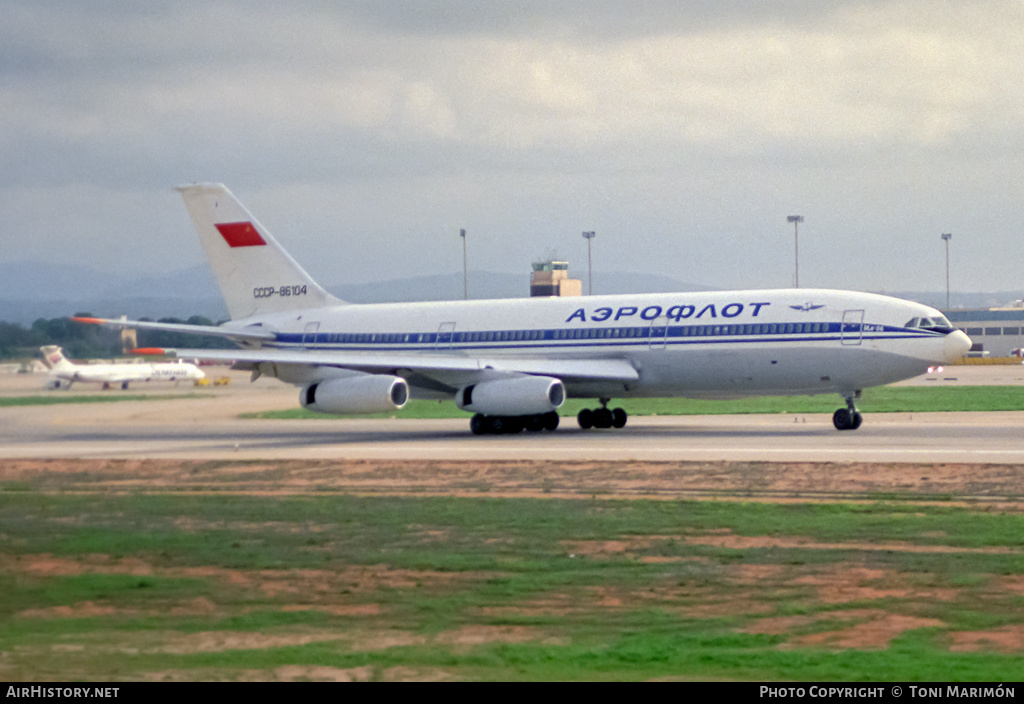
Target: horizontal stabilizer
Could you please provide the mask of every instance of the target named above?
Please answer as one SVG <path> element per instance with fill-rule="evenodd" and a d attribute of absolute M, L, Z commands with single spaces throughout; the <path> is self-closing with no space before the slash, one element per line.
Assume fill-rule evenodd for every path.
<path fill-rule="evenodd" d="M 72 317 L 71 321 L 88 324 L 94 324 L 116 329 L 140 329 L 229 338 L 238 341 L 268 341 L 276 339 L 276 334 L 258 326 L 248 326 L 241 328 L 232 328 L 224 326 L 210 326 L 126 320 L 122 319 L 109 319 L 86 317 Z"/>

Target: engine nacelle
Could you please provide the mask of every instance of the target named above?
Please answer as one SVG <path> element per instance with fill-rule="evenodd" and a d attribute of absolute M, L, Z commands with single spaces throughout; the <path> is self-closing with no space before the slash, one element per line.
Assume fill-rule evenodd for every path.
<path fill-rule="evenodd" d="M 301 392 L 300 401 L 303 407 L 316 412 L 345 414 L 350 413 L 365 413 L 386 412 L 403 407 L 409 398 L 408 386 L 404 379 L 390 375 L 367 375 L 329 379 L 306 386 Z"/>
<path fill-rule="evenodd" d="M 464 387 L 456 395 L 457 404 L 461 409 L 486 415 L 503 416 L 536 415 L 550 412 L 561 406 L 566 397 L 564 385 L 559 379 L 541 376 L 524 376 L 514 378 L 486 381 Z"/>

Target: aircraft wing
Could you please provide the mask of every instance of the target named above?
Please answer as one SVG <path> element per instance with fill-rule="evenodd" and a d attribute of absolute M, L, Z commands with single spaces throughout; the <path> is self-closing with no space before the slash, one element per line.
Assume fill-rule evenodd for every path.
<path fill-rule="evenodd" d="M 266 347 L 255 349 L 251 347 L 277 338 L 275 332 L 256 326 L 239 328 L 78 317 L 71 320 L 115 328 L 137 328 L 226 337 L 249 348 L 234 350 L 147 348 L 134 350 L 138 354 L 155 354 L 187 359 L 233 362 L 240 368 L 253 369 L 259 363 L 305 367 L 336 367 L 371 373 L 390 373 L 401 372 L 430 378 L 446 387 L 454 387 L 478 381 L 482 375 L 521 374 L 551 376 L 567 382 L 594 381 L 632 382 L 639 378 L 637 370 L 625 359 L 593 358 L 549 358 L 545 357 L 469 355 L 446 353 L 410 353 L 398 351 L 369 352 L 334 350 L 283 349 Z"/>
<path fill-rule="evenodd" d="M 425 375 L 442 374 L 448 377 L 465 375 L 468 383 L 475 380 L 479 374 L 489 372 L 553 376 L 565 380 L 596 380 L 630 382 L 639 379 L 638 371 L 625 359 L 580 358 L 564 359 L 522 356 L 471 356 L 451 354 L 412 354 L 400 352 L 369 352 L 314 350 L 284 350 L 269 348 L 254 350 L 223 350 L 145 348 L 134 351 L 140 354 L 162 354 L 179 358 L 234 362 L 240 365 L 253 365 L 259 363 L 308 366 L 330 366 L 372 373 L 392 372 L 405 370 Z"/>

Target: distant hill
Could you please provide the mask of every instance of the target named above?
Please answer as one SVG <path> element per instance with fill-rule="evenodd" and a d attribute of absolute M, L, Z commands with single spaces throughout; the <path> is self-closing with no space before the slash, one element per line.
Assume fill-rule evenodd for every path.
<path fill-rule="evenodd" d="M 89 312 L 99 315 L 127 315 L 135 317 L 187 317 L 197 314 L 214 319 L 226 319 L 227 313 L 212 275 L 206 265 L 155 276 L 137 277 L 100 272 L 87 267 L 23 261 L 11 264 L 0 264 L 0 320 L 27 325 L 39 318 L 54 318 L 81 312 Z"/>
<path fill-rule="evenodd" d="M 132 318 L 188 317 L 199 314 L 214 320 L 225 320 L 228 316 L 212 273 L 206 265 L 154 276 L 135 277 L 99 272 L 89 268 L 40 262 L 20 262 L 13 264 L 0 264 L 0 320 L 27 325 L 39 318 L 52 318 L 84 312 L 107 317 L 125 315 Z M 445 300 L 463 299 L 463 278 L 461 273 L 402 278 L 379 282 L 327 286 L 328 290 L 342 300 L 358 303 Z M 709 289 L 666 277 L 614 272 L 595 272 L 595 293 L 650 293 Z M 530 273 L 516 274 L 470 271 L 468 278 L 469 297 L 475 299 L 528 297 Z"/>
<path fill-rule="evenodd" d="M 213 320 L 225 320 L 228 316 L 212 273 L 205 264 L 154 276 L 133 276 L 127 273 L 113 275 L 86 267 L 25 261 L 0 265 L 0 320 L 29 326 L 37 318 L 54 318 L 86 311 L 99 316 L 160 317 L 188 318 L 200 314 Z M 363 284 L 338 284 L 326 287 L 338 298 L 355 303 L 445 300 L 458 300 L 463 298 L 463 276 L 459 273 L 410 277 Z M 706 291 L 712 288 L 667 277 L 623 272 L 594 272 L 594 294 L 664 293 L 678 291 Z M 470 271 L 468 278 L 469 295 L 471 299 L 528 297 L 530 272 L 513 274 L 494 272 Z M 1024 291 L 988 293 L 952 293 L 951 301 L 953 308 L 973 308 L 1003 305 L 1024 297 Z M 945 292 L 879 292 L 941 308 L 945 307 Z"/>
<path fill-rule="evenodd" d="M 102 294 L 106 289 L 127 283 L 130 279 L 106 273 L 101 274 L 94 270 L 86 267 L 31 261 L 21 261 L 0 264 L 0 300 L 29 300 L 33 299 L 50 300 L 68 299 L 81 296 L 94 297 Z"/>
<path fill-rule="evenodd" d="M 463 298 L 463 276 L 459 273 L 405 278 L 373 283 L 328 286 L 331 293 L 344 300 L 357 303 L 442 300 L 458 300 Z M 616 272 L 595 273 L 595 294 L 659 293 L 663 292 L 712 290 L 707 287 L 683 282 L 668 277 Z M 519 298 L 529 296 L 529 273 L 522 274 L 470 271 L 468 275 L 468 291 L 470 299 Z M 586 281 L 582 284 L 586 291 Z"/>

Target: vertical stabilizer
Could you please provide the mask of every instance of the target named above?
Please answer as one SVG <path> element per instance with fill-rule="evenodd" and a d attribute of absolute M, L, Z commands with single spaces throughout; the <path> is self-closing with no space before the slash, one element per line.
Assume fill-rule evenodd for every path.
<path fill-rule="evenodd" d="M 50 369 L 55 372 L 71 372 L 75 369 L 75 365 L 64 357 L 62 353 L 62 348 L 58 346 L 48 345 L 40 348 L 43 355 L 44 364 Z"/>
<path fill-rule="evenodd" d="M 246 318 L 255 315 L 343 303 L 319 286 L 292 258 L 226 187 L 220 184 L 197 184 L 178 187 L 211 265 L 232 319 Z"/>

